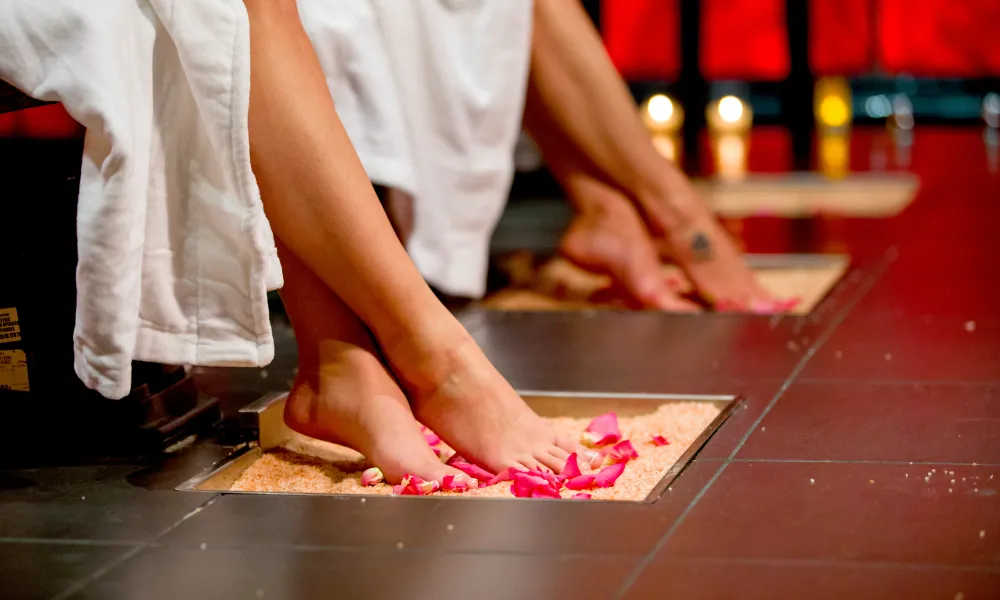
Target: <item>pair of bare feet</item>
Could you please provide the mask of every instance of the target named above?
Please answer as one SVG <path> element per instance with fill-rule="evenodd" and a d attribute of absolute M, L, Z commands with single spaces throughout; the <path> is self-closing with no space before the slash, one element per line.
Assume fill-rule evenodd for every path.
<path fill-rule="evenodd" d="M 496 474 L 507 467 L 530 469 L 542 467 L 559 472 L 572 451 L 589 456 L 574 440 L 560 439 L 549 425 L 535 414 L 494 368 L 465 329 L 445 309 L 428 316 L 437 322 L 419 332 L 400 331 L 389 339 L 377 339 L 350 308 L 285 248 L 280 248 L 286 280 L 283 299 L 296 331 L 299 354 L 299 371 L 285 406 L 285 422 L 294 430 L 308 436 L 345 445 L 358 450 L 381 469 L 387 481 L 397 484 L 406 474 L 440 482 L 449 474 L 465 480 L 466 475 L 442 462 L 423 438 L 419 423 L 426 424 L 466 459 Z"/>
<path fill-rule="evenodd" d="M 677 312 L 694 312 L 702 309 L 699 304 L 681 296 L 680 288 L 692 287 L 704 305 L 711 307 L 744 307 L 764 312 L 777 309 L 780 305 L 773 296 L 758 283 L 730 238 L 705 205 L 699 201 L 692 188 L 682 189 L 671 200 L 674 226 L 667 226 L 660 205 L 646 206 L 605 185 L 589 184 L 568 186 L 577 213 L 563 237 L 559 250 L 564 257 L 585 269 L 610 275 L 618 287 L 641 307 Z M 683 270 L 690 281 L 680 285 L 665 278 L 660 265 L 664 259 L 675 261 Z"/>

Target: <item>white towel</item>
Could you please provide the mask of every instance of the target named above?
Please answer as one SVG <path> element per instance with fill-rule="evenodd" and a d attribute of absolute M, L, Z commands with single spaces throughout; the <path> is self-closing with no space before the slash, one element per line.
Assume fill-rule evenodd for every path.
<path fill-rule="evenodd" d="M 242 0 L 6 0 L 0 3 L 0 77 L 36 98 L 62 102 L 70 114 L 87 127 L 78 211 L 79 254 L 75 343 L 77 373 L 87 385 L 109 398 L 121 398 L 129 392 L 132 359 L 172 364 L 260 366 L 271 361 L 274 351 L 265 293 L 282 285 L 280 268 L 249 160 L 248 114 L 249 96 L 249 23 Z M 0 202 L 25 200 L 5 197 Z"/>
<path fill-rule="evenodd" d="M 490 238 L 506 202 L 514 169 L 514 150 L 521 127 L 531 42 L 533 0 L 299 0 L 300 15 L 320 58 L 340 116 L 373 182 L 401 189 L 414 197 L 414 229 L 407 248 L 425 278 L 446 293 L 477 298 L 485 292 Z M 392 76 L 385 77 L 387 63 Z"/>

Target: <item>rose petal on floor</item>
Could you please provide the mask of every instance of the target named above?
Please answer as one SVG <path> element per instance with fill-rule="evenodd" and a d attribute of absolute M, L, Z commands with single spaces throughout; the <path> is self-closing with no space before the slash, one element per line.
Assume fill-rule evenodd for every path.
<path fill-rule="evenodd" d="M 361 478 L 361 484 L 364 486 L 372 486 L 384 481 L 384 476 L 380 469 L 376 467 L 371 467 L 363 472 Z"/>
<path fill-rule="evenodd" d="M 584 443 L 594 446 L 601 446 L 616 443 L 621 439 L 621 435 L 619 427 L 616 413 L 611 412 L 594 418 L 590 423 L 582 435 L 581 438 Z"/>
<path fill-rule="evenodd" d="M 463 458 L 456 455 L 449 460 L 447 464 L 452 467 L 463 472 L 471 477 L 480 481 L 488 481 L 494 478 L 494 474 L 487 471 L 467 461 Z"/>
<path fill-rule="evenodd" d="M 578 493 L 573 495 L 570 499 L 575 500 L 588 500 L 592 498 L 591 494 L 585 493 Z"/>
<path fill-rule="evenodd" d="M 651 437 L 651 441 L 654 445 L 659 446 L 669 445 L 670 442 L 662 435 L 655 435 Z"/>
<path fill-rule="evenodd" d="M 603 468 L 595 477 L 595 482 L 597 486 L 603 488 L 612 487 L 617 479 L 618 479 L 625 469 L 625 463 L 617 463 Z"/>

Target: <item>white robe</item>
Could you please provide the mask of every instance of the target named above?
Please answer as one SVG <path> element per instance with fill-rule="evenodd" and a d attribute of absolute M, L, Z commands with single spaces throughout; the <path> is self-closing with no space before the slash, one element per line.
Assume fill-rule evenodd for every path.
<path fill-rule="evenodd" d="M 340 116 L 372 181 L 402 190 L 414 197 L 414 230 L 408 242 L 408 253 L 427 280 L 446 293 L 477 298 L 484 293 L 491 235 L 506 203 L 514 170 L 514 150 L 521 127 L 531 46 L 533 0 L 299 0 L 300 14 L 322 64 Z"/>
<path fill-rule="evenodd" d="M 35 98 L 62 102 L 70 114 L 87 127 L 78 210 L 77 314 L 74 335 L 76 371 L 85 384 L 111 399 L 129 394 L 132 359 L 171 364 L 263 366 L 272 360 L 274 351 L 265 293 L 282 285 L 280 267 L 249 160 L 249 22 L 242 0 L 5 0 L 0 3 L 0 77 Z M 0 203 L 43 200 L 0 197 Z"/>

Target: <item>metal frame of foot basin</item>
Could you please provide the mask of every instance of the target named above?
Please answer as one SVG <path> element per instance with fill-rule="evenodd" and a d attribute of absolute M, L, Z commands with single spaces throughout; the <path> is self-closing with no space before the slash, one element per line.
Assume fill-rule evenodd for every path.
<path fill-rule="evenodd" d="M 529 391 L 519 392 L 525 400 L 542 417 L 560 417 L 588 416 L 614 411 L 621 416 L 643 414 L 663 403 L 696 402 L 713 402 L 721 408 L 720 412 L 690 445 L 643 500 L 605 500 L 604 502 L 654 503 L 691 462 L 712 436 L 742 402 L 742 397 L 731 395 L 625 394 L 610 393 Z M 282 446 L 296 435 L 284 424 L 283 413 L 287 393 L 273 393 L 264 396 L 240 410 L 240 423 L 256 439 L 233 452 L 230 456 L 175 488 L 180 491 L 219 492 L 237 494 L 319 495 L 337 497 L 358 497 L 346 494 L 305 494 L 286 492 L 254 492 L 234 491 L 230 489 L 246 469 L 267 451 Z M 464 499 L 460 496 L 447 496 L 443 499 Z M 488 500 L 497 498 L 468 498 L 478 500 Z M 419 498 L 413 496 L 401 498 Z"/>

